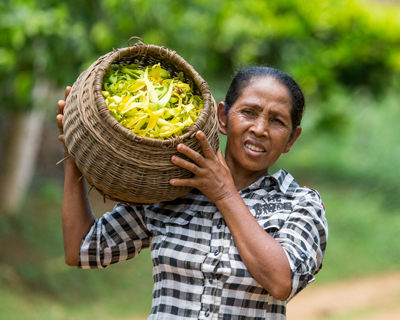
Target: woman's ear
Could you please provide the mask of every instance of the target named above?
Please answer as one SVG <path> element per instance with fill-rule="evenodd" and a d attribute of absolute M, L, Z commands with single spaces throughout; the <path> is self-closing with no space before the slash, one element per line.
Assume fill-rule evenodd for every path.
<path fill-rule="evenodd" d="M 227 135 L 227 125 L 228 117 L 226 112 L 225 111 L 225 102 L 219 102 L 217 111 L 219 126 L 219 130 L 221 134 Z"/>
<path fill-rule="evenodd" d="M 297 139 L 300 135 L 302 131 L 302 130 L 301 126 L 297 126 L 295 131 L 293 132 L 292 133 L 284 149 L 283 153 L 285 153 L 289 152 L 291 148 Z"/>

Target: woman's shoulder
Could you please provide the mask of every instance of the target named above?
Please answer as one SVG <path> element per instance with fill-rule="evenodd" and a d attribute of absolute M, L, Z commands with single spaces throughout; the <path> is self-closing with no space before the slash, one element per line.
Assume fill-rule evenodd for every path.
<path fill-rule="evenodd" d="M 296 198 L 311 197 L 315 197 L 321 199 L 320 193 L 315 189 L 308 186 L 300 186 L 292 175 L 288 171 L 284 169 L 280 169 L 280 170 L 271 176 L 276 180 L 278 185 L 281 192 L 288 196 Z"/>
<path fill-rule="evenodd" d="M 315 189 L 308 186 L 300 186 L 289 172 L 284 169 L 282 169 L 273 175 L 276 180 L 280 191 L 283 197 L 287 198 L 291 203 L 293 208 L 310 210 L 316 212 L 319 217 L 325 217 L 325 206 L 321 196 L 319 192 Z"/>

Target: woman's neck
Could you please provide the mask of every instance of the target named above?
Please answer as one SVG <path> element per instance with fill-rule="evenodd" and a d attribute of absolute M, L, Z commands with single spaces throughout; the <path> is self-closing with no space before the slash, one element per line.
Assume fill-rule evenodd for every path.
<path fill-rule="evenodd" d="M 232 177 L 234 181 L 237 190 L 239 191 L 251 185 L 262 177 L 268 175 L 268 169 L 264 172 L 254 172 L 250 173 L 248 172 L 244 173 L 235 171 L 230 168 L 231 170 Z"/>

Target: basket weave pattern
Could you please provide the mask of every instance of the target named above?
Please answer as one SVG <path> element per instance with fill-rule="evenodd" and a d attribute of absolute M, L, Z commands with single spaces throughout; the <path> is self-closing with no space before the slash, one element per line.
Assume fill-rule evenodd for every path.
<path fill-rule="evenodd" d="M 79 76 L 74 84 L 66 102 L 63 124 L 66 145 L 77 166 L 89 183 L 105 197 L 112 200 L 130 204 L 145 204 L 176 199 L 190 191 L 190 187 L 174 187 L 169 184 L 170 178 L 179 178 L 183 179 L 193 177 L 192 173 L 175 165 L 171 161 L 172 155 L 183 156 L 176 149 L 177 144 L 183 143 L 201 154 L 201 148 L 194 134 L 199 130 L 203 130 L 215 152 L 218 148 L 219 143 L 216 105 L 208 85 L 194 69 L 181 57 L 173 51 L 163 47 L 139 43 L 129 47 L 115 50 L 101 57 Z M 186 132 L 181 136 L 164 140 L 147 138 L 138 136 L 118 123 L 110 114 L 101 92 L 103 76 L 112 63 L 137 63 L 143 66 L 152 65 L 158 63 L 173 76 L 177 76 L 181 70 L 184 74 L 184 80 L 193 86 L 194 93 L 203 96 L 204 106 L 193 126 L 187 128 Z"/>

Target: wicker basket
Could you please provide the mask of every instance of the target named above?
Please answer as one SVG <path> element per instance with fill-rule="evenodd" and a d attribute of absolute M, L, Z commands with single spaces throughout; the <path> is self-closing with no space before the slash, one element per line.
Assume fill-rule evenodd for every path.
<path fill-rule="evenodd" d="M 147 45 L 140 41 L 134 45 L 115 50 L 101 57 L 78 77 L 65 103 L 63 126 L 66 142 L 70 155 L 75 161 L 77 166 L 92 187 L 96 189 L 106 198 L 116 201 L 129 204 L 146 204 L 163 201 L 169 201 L 184 195 L 189 192 L 192 188 L 171 186 L 169 182 L 170 178 L 192 178 L 192 173 L 175 165 L 171 161 L 171 155 L 177 155 L 182 156 L 176 149 L 177 144 L 182 143 L 195 150 L 201 152 L 200 146 L 194 134 L 201 129 L 207 137 L 213 149 L 217 150 L 219 145 L 218 126 L 216 106 L 208 85 L 194 69 L 182 57 L 166 48 L 153 45 Z M 110 114 L 101 92 L 103 76 L 112 64 L 125 62 L 138 63 L 143 66 L 151 65 L 158 63 L 173 76 L 177 76 L 182 70 L 184 77 L 184 81 L 192 85 L 195 94 L 203 96 L 204 106 L 193 126 L 187 128 L 186 132 L 181 136 L 164 140 L 154 139 L 138 136 L 118 123 Z"/>

